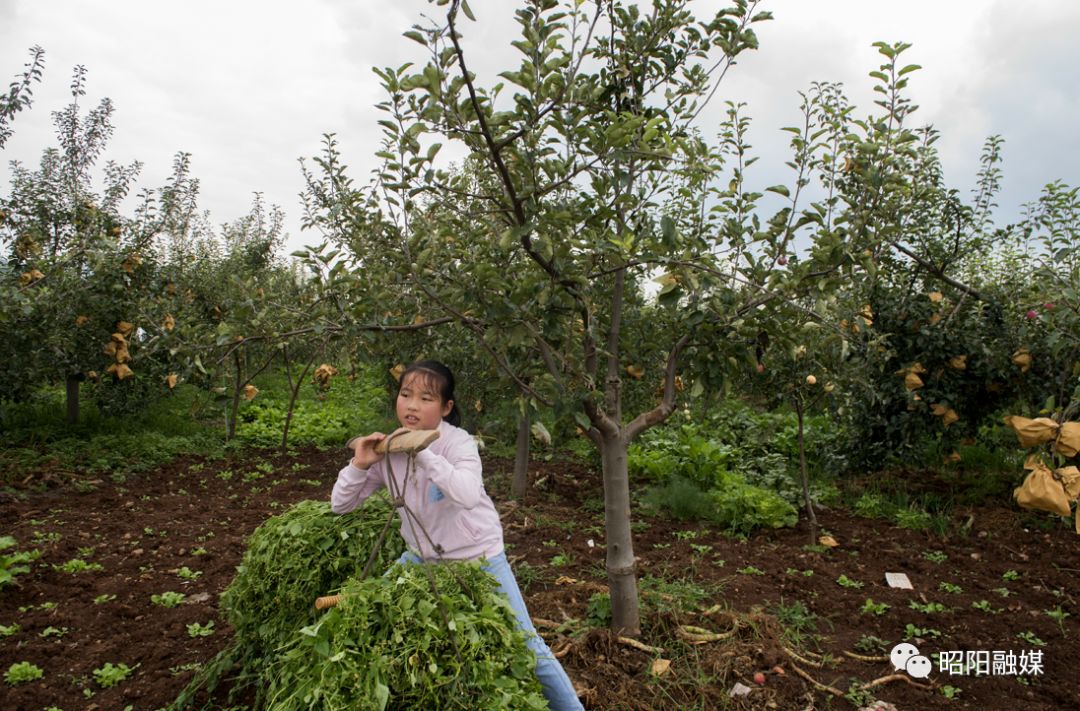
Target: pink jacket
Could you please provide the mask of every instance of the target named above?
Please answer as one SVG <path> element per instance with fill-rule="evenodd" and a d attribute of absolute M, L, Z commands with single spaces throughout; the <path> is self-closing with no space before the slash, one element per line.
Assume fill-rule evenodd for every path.
<path fill-rule="evenodd" d="M 410 550 L 426 560 L 438 560 L 440 551 L 432 546 L 440 547 L 444 559 L 464 560 L 496 556 L 504 550 L 502 530 L 498 514 L 483 485 L 481 460 L 475 441 L 466 431 L 444 421 L 439 424 L 440 438 L 416 455 L 414 468 L 404 494 L 405 503 L 426 530 L 428 537 L 403 510 L 399 510 L 402 536 Z M 350 512 L 381 487 L 386 485 L 386 458 L 365 471 L 355 467 L 351 462 L 340 471 L 331 495 L 331 508 L 336 513 Z M 391 459 L 396 489 L 400 491 L 406 472 L 407 454 L 392 454 Z"/>

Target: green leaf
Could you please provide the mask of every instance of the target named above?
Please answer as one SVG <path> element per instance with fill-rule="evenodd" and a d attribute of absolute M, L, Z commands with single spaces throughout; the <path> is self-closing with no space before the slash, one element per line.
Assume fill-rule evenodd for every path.
<path fill-rule="evenodd" d="M 474 22 L 476 21 L 476 19 L 468 4 L 465 0 L 462 0 L 461 5 L 461 9 L 468 19 Z"/>
<path fill-rule="evenodd" d="M 785 197 L 790 197 L 790 193 L 787 187 L 781 184 L 779 184 L 766 188 L 766 192 L 772 192 L 781 195 Z"/>
<path fill-rule="evenodd" d="M 402 35 L 426 47 L 428 46 L 427 40 L 425 38 L 421 33 L 415 30 L 411 30 L 404 33 Z"/>
<path fill-rule="evenodd" d="M 665 214 L 661 219 L 661 231 L 665 240 L 673 240 L 675 237 L 675 233 L 676 229 L 674 220 Z"/>
<path fill-rule="evenodd" d="M 583 412 L 577 409 L 573 414 L 574 419 L 578 426 L 579 426 L 584 430 L 588 430 L 592 425 L 587 415 Z"/>

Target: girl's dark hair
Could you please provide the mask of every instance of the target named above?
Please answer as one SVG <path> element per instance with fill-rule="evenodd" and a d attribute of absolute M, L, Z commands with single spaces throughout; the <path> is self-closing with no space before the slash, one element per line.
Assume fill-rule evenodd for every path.
<path fill-rule="evenodd" d="M 450 424 L 460 427 L 461 418 L 454 393 L 455 379 L 449 368 L 441 362 L 433 360 L 425 360 L 415 362 L 407 367 L 398 380 L 400 389 L 401 384 L 405 383 L 408 376 L 413 373 L 418 373 L 420 377 L 434 385 L 439 393 L 442 403 L 454 401 L 451 411 L 442 419 Z"/>

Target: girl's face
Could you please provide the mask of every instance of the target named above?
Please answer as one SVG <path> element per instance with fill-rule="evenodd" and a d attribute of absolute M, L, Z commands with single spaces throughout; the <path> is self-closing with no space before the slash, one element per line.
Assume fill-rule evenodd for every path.
<path fill-rule="evenodd" d="M 402 383 L 396 401 L 396 413 L 401 425 L 410 430 L 428 430 L 437 429 L 443 418 L 450 413 L 453 406 L 452 400 L 443 403 L 435 379 L 422 373 L 415 372 L 409 374 Z"/>

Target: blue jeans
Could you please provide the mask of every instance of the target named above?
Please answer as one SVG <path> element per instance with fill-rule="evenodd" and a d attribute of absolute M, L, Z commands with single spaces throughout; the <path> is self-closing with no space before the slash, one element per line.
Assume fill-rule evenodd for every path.
<path fill-rule="evenodd" d="M 483 569 L 494 577 L 499 583 L 499 591 L 507 596 L 516 616 L 519 628 L 526 632 L 528 645 L 537 658 L 536 675 L 542 687 L 542 691 L 552 711 L 566 711 L 583 710 L 572 683 L 560 663 L 553 655 L 546 643 L 536 631 L 528 614 L 522 594 L 504 553 L 500 553 L 484 562 Z M 410 551 L 406 550 L 397 561 L 401 563 L 422 563 L 421 559 Z"/>

